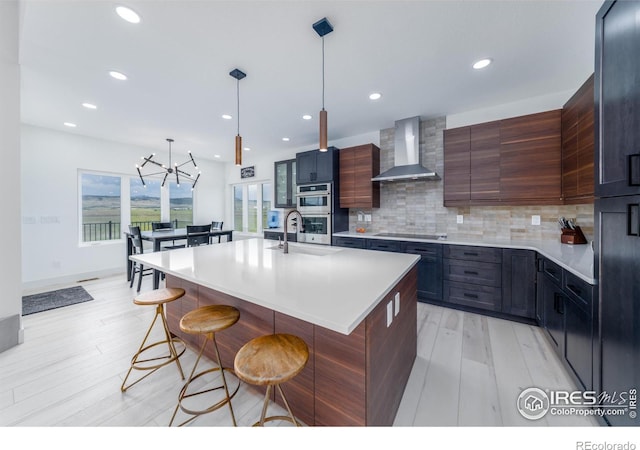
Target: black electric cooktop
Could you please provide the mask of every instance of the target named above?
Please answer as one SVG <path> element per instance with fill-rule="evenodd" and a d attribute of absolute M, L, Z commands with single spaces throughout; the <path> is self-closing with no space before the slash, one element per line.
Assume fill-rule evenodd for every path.
<path fill-rule="evenodd" d="M 374 236 L 387 237 L 403 238 L 412 239 L 420 239 L 437 240 L 441 240 L 446 239 L 446 235 L 437 235 L 421 234 L 399 233 L 394 233 L 389 232 L 385 233 L 378 233 Z"/>

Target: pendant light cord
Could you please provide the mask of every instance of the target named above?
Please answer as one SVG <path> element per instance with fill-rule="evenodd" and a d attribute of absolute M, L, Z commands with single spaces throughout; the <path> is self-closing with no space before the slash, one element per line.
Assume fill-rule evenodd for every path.
<path fill-rule="evenodd" d="M 324 111 L 325 87 L 325 58 L 324 53 L 325 55 L 324 44 L 324 36 L 322 36 L 322 108 Z"/>
<path fill-rule="evenodd" d="M 237 81 L 237 135 L 239 135 L 239 131 L 240 115 L 240 110 L 239 105 L 240 105 L 239 86 L 239 78 Z"/>

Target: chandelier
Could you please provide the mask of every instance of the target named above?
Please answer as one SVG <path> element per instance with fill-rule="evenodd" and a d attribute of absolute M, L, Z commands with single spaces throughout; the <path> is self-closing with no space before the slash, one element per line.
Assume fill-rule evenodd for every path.
<path fill-rule="evenodd" d="M 189 158 L 190 159 L 180 164 L 174 162 L 172 166 L 172 155 L 171 144 L 175 141 L 168 137 L 166 140 L 169 144 L 169 160 L 168 165 L 163 164 L 158 162 L 153 159 L 157 154 L 153 153 L 148 157 L 140 157 L 144 161 L 140 166 L 136 164 L 137 171 L 143 186 L 146 187 L 144 177 L 147 177 L 164 174 L 164 176 L 161 187 L 164 187 L 168 177 L 175 175 L 176 184 L 179 188 L 180 184 L 180 176 L 188 177 L 189 179 L 193 179 L 193 175 L 181 169 L 184 165 L 191 163 L 193 164 L 195 170 L 199 170 L 190 151 L 188 151 Z M 163 170 L 156 172 L 143 174 L 141 170 L 148 163 L 159 167 Z M 197 175 L 193 181 L 192 190 L 194 189 L 202 171 L 198 171 Z"/>

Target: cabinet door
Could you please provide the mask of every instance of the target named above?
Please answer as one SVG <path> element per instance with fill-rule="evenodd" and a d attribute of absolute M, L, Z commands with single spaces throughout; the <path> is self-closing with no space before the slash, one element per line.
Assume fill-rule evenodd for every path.
<path fill-rule="evenodd" d="M 594 168 L 595 150 L 594 117 L 594 78 L 593 75 L 585 82 L 584 90 L 581 94 L 578 106 L 579 111 L 577 129 L 577 197 L 586 197 L 589 201 L 593 201 L 595 178 Z"/>
<path fill-rule="evenodd" d="M 389 240 L 373 239 L 367 239 L 367 249 L 372 250 L 386 251 L 393 252 L 404 252 L 404 246 L 402 241 Z"/>
<path fill-rule="evenodd" d="M 353 248 L 366 249 L 366 239 L 362 238 L 357 238 L 343 237 L 337 236 L 333 238 L 333 242 L 331 243 L 335 246 L 342 247 Z"/>
<path fill-rule="evenodd" d="M 564 318 L 565 298 L 560 287 L 555 284 L 548 276 L 542 276 L 538 288 L 541 289 L 541 296 L 544 306 L 544 327 L 550 336 L 557 349 L 559 355 L 564 355 Z"/>
<path fill-rule="evenodd" d="M 574 103 L 570 104 L 568 103 L 562 111 L 562 195 L 564 199 L 568 199 L 575 198 L 578 194 L 578 163 L 577 152 L 578 144 L 577 140 L 578 120 L 578 105 Z"/>
<path fill-rule="evenodd" d="M 354 201 L 356 207 L 377 208 L 380 206 L 380 182 L 371 182 L 371 179 L 379 174 L 380 161 L 379 148 L 372 144 L 362 145 L 354 148 L 354 178 L 355 182 Z"/>
<path fill-rule="evenodd" d="M 334 149 L 330 147 L 326 152 L 316 151 L 316 166 L 315 170 L 316 174 L 316 179 L 312 181 L 321 182 L 332 182 L 334 173 Z"/>
<path fill-rule="evenodd" d="M 296 154 L 297 172 L 296 181 L 298 185 L 299 184 L 308 183 L 317 181 L 316 164 L 316 151 L 309 151 Z"/>
<path fill-rule="evenodd" d="M 555 110 L 501 121 L 500 137 L 501 141 L 501 152 L 500 167 L 501 183 L 500 187 L 501 197 L 506 204 L 525 204 L 529 203 L 544 204 L 558 204 L 561 200 L 561 110 Z"/>
<path fill-rule="evenodd" d="M 444 131 L 444 206 L 460 204 L 468 204 L 470 199 L 470 127 L 461 127 L 463 128 L 449 129 Z"/>
<path fill-rule="evenodd" d="M 442 301 L 442 244 L 435 244 L 411 242 L 406 242 L 405 247 L 405 253 L 416 254 L 421 256 L 418 266 L 418 284 L 417 288 L 419 300 Z"/>
<path fill-rule="evenodd" d="M 274 207 L 279 208 L 292 208 L 296 207 L 296 185 L 295 181 L 296 169 L 296 159 L 274 162 L 275 172 L 275 202 Z"/>
<path fill-rule="evenodd" d="M 625 392 L 640 385 L 640 316 L 640 283 L 637 278 L 640 271 L 640 196 L 598 199 L 595 204 L 596 246 L 596 277 L 598 281 L 600 308 L 601 380 L 600 390 L 608 392 Z M 627 415 L 607 417 L 611 425 L 637 425 L 637 421 L 631 420 Z"/>
<path fill-rule="evenodd" d="M 640 1 L 617 1 L 605 3 L 596 16 L 596 59 L 595 90 L 596 106 L 596 142 L 601 144 L 597 150 L 596 166 L 596 197 L 606 196 L 640 194 L 640 85 L 637 80 L 640 69 L 640 28 L 634 19 L 640 15 Z"/>
<path fill-rule="evenodd" d="M 568 296 L 565 302 L 566 338 L 565 345 L 565 358 L 582 384 L 584 389 L 591 390 L 592 388 L 593 353 L 592 340 L 592 314 L 586 309 L 584 305 Z"/>
<path fill-rule="evenodd" d="M 500 200 L 500 121 L 495 121 L 470 127 L 470 196 L 471 200 Z"/>
<path fill-rule="evenodd" d="M 503 312 L 509 314 L 529 318 L 535 318 L 536 297 L 536 255 L 534 251 L 528 250 L 503 249 L 503 275 L 502 279 L 503 299 Z"/>
<path fill-rule="evenodd" d="M 356 187 L 355 184 L 355 151 L 350 148 L 345 149 L 341 149 L 339 153 L 339 173 L 340 189 L 339 200 L 341 208 L 345 208 L 356 207 L 355 196 Z"/>

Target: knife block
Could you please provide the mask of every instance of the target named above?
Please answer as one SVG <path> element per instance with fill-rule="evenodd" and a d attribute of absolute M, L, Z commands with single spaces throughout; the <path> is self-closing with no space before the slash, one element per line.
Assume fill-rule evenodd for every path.
<path fill-rule="evenodd" d="M 579 226 L 576 226 L 575 229 L 566 228 L 562 228 L 561 243 L 573 245 L 582 244 L 586 244 L 587 241 L 584 235 Z"/>

